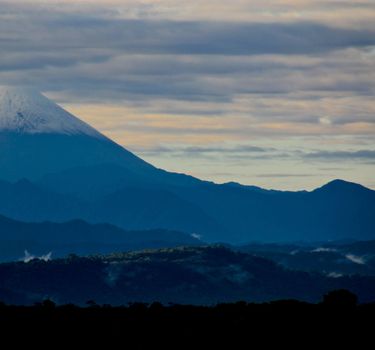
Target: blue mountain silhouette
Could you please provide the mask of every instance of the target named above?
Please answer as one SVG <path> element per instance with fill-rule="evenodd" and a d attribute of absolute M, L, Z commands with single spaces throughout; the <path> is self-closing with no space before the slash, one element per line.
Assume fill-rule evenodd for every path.
<path fill-rule="evenodd" d="M 314 191 L 289 192 L 264 190 L 256 187 L 231 183 L 219 185 L 182 174 L 171 173 L 154 167 L 112 141 L 41 95 L 27 90 L 13 88 L 0 90 L 0 180 L 0 213 L 18 220 L 35 221 L 49 220 L 58 222 L 80 218 L 92 223 L 105 222 L 116 225 L 124 229 L 139 230 L 160 228 L 194 233 L 201 236 L 205 241 L 239 243 L 257 240 L 266 241 L 326 240 L 351 238 L 358 239 L 375 239 L 375 192 L 362 186 L 340 180 L 335 180 Z"/>

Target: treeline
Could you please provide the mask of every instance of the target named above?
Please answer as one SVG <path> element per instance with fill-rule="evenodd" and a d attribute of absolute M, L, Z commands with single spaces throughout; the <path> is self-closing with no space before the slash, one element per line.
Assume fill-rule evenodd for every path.
<path fill-rule="evenodd" d="M 202 348 L 209 349 L 224 346 L 229 349 L 249 349 L 254 342 L 261 341 L 265 344 L 294 342 L 302 336 L 310 345 L 315 342 L 332 340 L 336 342 L 359 336 L 358 341 L 373 336 L 373 321 L 375 314 L 375 304 L 357 304 L 357 297 L 344 289 L 326 294 L 321 303 L 313 304 L 292 300 L 284 300 L 260 304 L 241 302 L 211 306 L 165 305 L 155 302 L 150 304 L 134 303 L 124 306 L 99 305 L 90 300 L 85 307 L 70 305 L 57 305 L 49 300 L 30 306 L 13 306 L 0 304 L 0 328 L 3 336 L 10 337 L 15 342 L 32 341 L 48 339 L 68 344 L 103 344 L 107 347 L 111 344 L 123 344 L 120 348 L 139 349 L 148 349 L 156 347 L 179 349 L 195 349 Z"/>

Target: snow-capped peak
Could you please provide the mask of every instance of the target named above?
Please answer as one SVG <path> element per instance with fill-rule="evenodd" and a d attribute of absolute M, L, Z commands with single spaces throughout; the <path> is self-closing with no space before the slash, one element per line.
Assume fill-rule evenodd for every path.
<path fill-rule="evenodd" d="M 103 138 L 104 136 L 87 124 L 74 116 L 38 92 L 28 88 L 10 87 L 0 87 L 0 131 L 5 131 L 34 134 L 45 133 L 54 133 L 75 135 L 78 134 L 85 134 L 90 136 Z"/>

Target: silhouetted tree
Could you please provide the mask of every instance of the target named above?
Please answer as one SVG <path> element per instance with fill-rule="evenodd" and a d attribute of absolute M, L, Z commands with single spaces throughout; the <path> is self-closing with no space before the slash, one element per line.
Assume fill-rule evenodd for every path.
<path fill-rule="evenodd" d="M 358 301 L 358 297 L 353 293 L 348 290 L 344 289 L 339 289 L 341 290 L 335 290 L 328 293 L 324 295 L 323 300 L 323 304 L 329 306 L 338 306 L 342 307 L 343 306 L 352 307 L 356 306 Z"/>
<path fill-rule="evenodd" d="M 87 306 L 91 308 L 99 308 L 99 305 L 93 300 L 88 300 L 86 303 Z"/>
<path fill-rule="evenodd" d="M 54 309 L 56 306 L 55 302 L 51 301 L 53 300 L 47 299 L 45 300 L 43 300 L 43 302 L 41 304 L 42 307 L 48 309 Z"/>

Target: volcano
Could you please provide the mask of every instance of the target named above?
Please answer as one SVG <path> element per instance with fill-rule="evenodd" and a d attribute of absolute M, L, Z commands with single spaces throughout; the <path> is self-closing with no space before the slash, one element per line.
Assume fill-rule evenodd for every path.
<path fill-rule="evenodd" d="M 12 87 L 1 87 L 0 92 L 0 167 L 1 171 L 0 178 L 4 180 L 16 181 L 25 178 L 34 180 L 50 173 L 55 173 L 76 167 L 95 166 L 106 164 L 115 164 L 136 174 L 145 176 L 149 174 L 158 173 L 157 169 L 117 144 L 87 124 L 77 118 L 38 92 L 31 89 Z"/>

